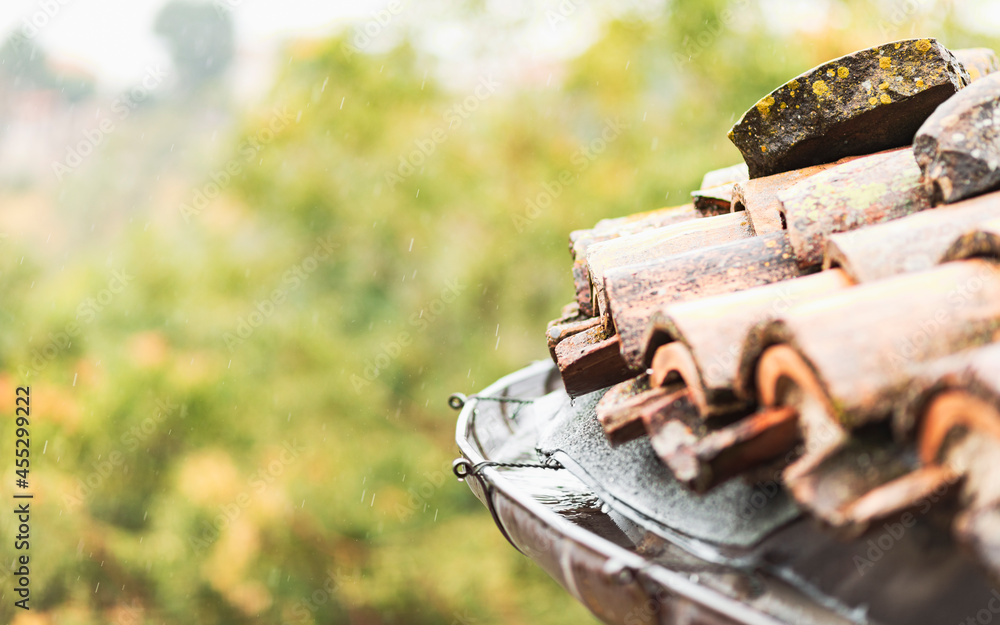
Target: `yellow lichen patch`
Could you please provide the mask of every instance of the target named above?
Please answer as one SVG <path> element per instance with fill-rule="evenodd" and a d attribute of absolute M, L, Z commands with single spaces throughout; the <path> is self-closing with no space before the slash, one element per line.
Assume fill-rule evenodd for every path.
<path fill-rule="evenodd" d="M 895 49 L 899 49 L 901 47 L 901 43 L 896 42 L 894 46 Z"/>
<path fill-rule="evenodd" d="M 829 68 L 826 72 L 826 73 L 828 76 L 833 77 L 835 74 L 833 69 L 831 68 Z"/>
<path fill-rule="evenodd" d="M 781 104 L 780 102 L 779 109 L 781 110 L 785 110 L 783 109 L 787 108 L 787 104 L 783 102 Z"/>
<path fill-rule="evenodd" d="M 887 104 L 891 103 L 891 98 L 887 93 L 883 93 L 880 97 L 880 100 L 882 104 Z"/>
<path fill-rule="evenodd" d="M 891 59 L 888 57 L 882 56 L 884 57 L 879 57 L 879 66 L 883 69 L 887 69 L 891 67 Z"/>
<path fill-rule="evenodd" d="M 925 84 L 923 80 L 918 78 L 915 82 L 916 86 L 922 89 L 923 88 L 925 87 Z"/>
<path fill-rule="evenodd" d="M 766 147 L 765 145 L 761 145 L 761 151 L 762 153 L 766 152 Z"/>
<path fill-rule="evenodd" d="M 849 75 L 849 69 L 846 67 L 842 66 L 838 68 L 837 73 L 838 77 L 842 79 L 848 77 Z"/>
<path fill-rule="evenodd" d="M 879 99 L 875 97 L 871 97 L 869 100 L 870 105 L 874 106 L 878 104 Z"/>
<path fill-rule="evenodd" d="M 769 95 L 759 101 L 756 105 L 757 110 L 760 112 L 761 116 L 765 117 L 770 113 L 770 108 L 775 102 L 775 101 L 772 95 Z"/>
<path fill-rule="evenodd" d="M 920 52 L 925 53 L 930 50 L 932 46 L 929 40 L 925 39 L 921 39 L 916 43 L 916 47 Z"/>
<path fill-rule="evenodd" d="M 819 80 L 813 83 L 812 88 L 815 95 L 821 97 L 829 91 L 829 87 L 827 86 L 826 82 L 822 80 Z"/>
<path fill-rule="evenodd" d="M 889 88 L 889 84 L 888 82 L 884 82 L 879 85 L 879 89 L 885 91 L 883 90 L 887 90 Z"/>
<path fill-rule="evenodd" d="M 789 90 L 795 90 L 799 89 L 801 85 L 798 81 L 793 79 L 793 80 L 789 82 L 787 86 L 788 86 Z"/>

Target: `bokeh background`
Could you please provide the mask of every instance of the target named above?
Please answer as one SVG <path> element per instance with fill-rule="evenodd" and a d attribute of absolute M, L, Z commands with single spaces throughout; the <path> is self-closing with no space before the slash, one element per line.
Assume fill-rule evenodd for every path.
<path fill-rule="evenodd" d="M 854 50 L 905 37 L 936 36 L 948 47 L 1000 46 L 1000 13 L 991 1 L 705 0 L 384 1 L 323 3 L 256 0 L 19 0 L 0 7 L 0 372 L 2 496 L 13 492 L 13 388 L 30 383 L 32 395 L 32 611 L 12 607 L 12 514 L 0 512 L 0 622 L 20 625 L 245 623 L 570 624 L 594 620 L 539 569 L 507 545 L 478 501 L 450 475 L 455 415 L 444 403 L 451 391 L 473 392 L 533 360 L 546 358 L 544 326 L 572 298 L 566 235 L 599 219 L 684 203 L 705 171 L 741 161 L 725 135 L 734 121 L 761 96 L 805 69 Z"/>

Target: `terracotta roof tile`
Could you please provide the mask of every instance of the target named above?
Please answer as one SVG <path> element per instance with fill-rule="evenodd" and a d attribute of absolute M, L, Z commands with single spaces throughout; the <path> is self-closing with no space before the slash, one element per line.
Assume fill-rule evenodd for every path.
<path fill-rule="evenodd" d="M 968 74 L 952 53 L 933 39 L 909 39 L 864 50 L 830 61 L 798 76 L 763 98 L 735 124 L 728 135 L 746 159 L 751 179 L 834 160 L 845 156 L 863 154 L 910 144 L 918 127 L 936 107 L 971 81 Z"/>
<path fill-rule="evenodd" d="M 979 224 L 964 235 L 956 240 L 943 256 L 943 260 L 953 260 L 969 258 L 978 256 L 989 257 L 995 260 L 1000 258 L 1000 220 L 995 218 Z"/>
<path fill-rule="evenodd" d="M 733 211 L 746 211 L 755 233 L 761 235 L 784 230 L 785 227 L 781 213 L 781 203 L 778 197 L 778 193 L 787 189 L 803 179 L 832 167 L 834 162 L 757 178 L 736 184 L 733 193 Z"/>
<path fill-rule="evenodd" d="M 679 375 L 691 392 L 694 402 L 704 418 L 747 407 L 747 400 L 736 396 L 736 381 L 738 376 L 740 353 L 747 333 L 754 326 L 777 317 L 799 302 L 848 288 L 854 283 L 844 272 L 833 270 L 729 294 L 699 299 L 668 306 L 652 317 L 647 335 L 647 360 L 651 362 L 654 384 L 660 384 L 672 374 Z M 662 349 L 670 343 L 672 350 Z"/>
<path fill-rule="evenodd" d="M 656 261 L 609 270 L 604 277 L 604 289 L 613 326 L 621 337 L 621 347 L 624 358 L 632 367 L 645 364 L 647 328 L 653 315 L 669 304 L 719 294 L 732 292 L 781 281 L 801 275 L 785 232 L 765 236 L 753 237 L 675 255 Z"/>
<path fill-rule="evenodd" d="M 975 82 L 942 104 L 919 128 L 913 142 L 914 156 L 924 176 L 924 182 L 936 200 L 950 203 L 1000 187 L 1000 88 L 1000 74 L 992 74 Z"/>
<path fill-rule="evenodd" d="M 744 162 L 731 166 L 710 171 L 705 173 L 701 182 L 700 189 L 707 189 L 719 186 L 728 183 L 737 183 L 745 181 L 749 179 L 748 167 Z"/>
<path fill-rule="evenodd" d="M 576 294 L 576 299 L 582 314 L 592 317 L 595 313 L 592 299 L 590 274 L 586 259 L 586 255 L 591 245 L 625 236 L 692 220 L 702 216 L 701 212 L 697 211 L 691 203 L 683 206 L 664 208 L 619 218 L 601 220 L 593 229 L 573 231 L 570 235 L 570 251 L 574 260 L 573 269 L 573 277 Z"/>
<path fill-rule="evenodd" d="M 759 411 L 724 428 L 714 429 L 689 427 L 683 438 L 663 427 L 660 432 L 650 433 L 651 439 L 656 436 L 664 439 L 668 433 L 675 445 L 669 454 L 660 454 L 663 460 L 681 482 L 697 492 L 705 492 L 717 485 L 764 462 L 768 462 L 794 448 L 799 438 L 798 415 L 792 408 Z"/>
<path fill-rule="evenodd" d="M 548 345 L 551 354 L 554 360 L 556 357 L 555 349 L 558 344 L 574 334 L 596 327 L 600 325 L 600 319 L 595 317 L 588 317 L 580 315 L 578 307 L 574 304 L 572 310 L 562 317 L 550 322 L 546 333 Z"/>
<path fill-rule="evenodd" d="M 969 49 L 960 49 L 952 51 L 966 69 L 969 75 L 971 80 L 975 81 L 994 72 L 1000 70 L 1000 60 L 992 49 L 986 48 L 973 48 Z"/>
<path fill-rule="evenodd" d="M 738 183 L 745 182 L 748 178 L 747 166 L 743 163 L 737 165 L 710 171 L 705 174 L 699 189 L 690 193 L 695 207 L 703 216 L 710 216 L 732 212 L 732 202 L 734 186 Z"/>
<path fill-rule="evenodd" d="M 780 317 L 750 331 L 749 346 L 741 358 L 741 375 L 751 376 L 754 362 L 759 372 L 770 345 L 787 344 L 806 359 L 836 410 L 830 416 L 850 428 L 889 415 L 912 376 L 911 366 L 991 341 L 994 331 L 1000 327 L 1000 267 L 982 259 L 946 263 L 930 271 L 905 274 L 874 283 L 863 284 L 793 306 Z M 775 377 L 766 381 L 757 380 L 758 395 L 779 403 L 787 400 L 778 379 L 786 373 L 784 365 L 776 365 Z"/>
<path fill-rule="evenodd" d="M 948 100 L 955 91 L 998 68 L 997 56 L 985 48 L 957 52 L 970 73 L 935 40 L 908 40 L 858 52 L 815 68 L 767 96 L 733 128 L 734 140 L 746 157 L 748 168 L 732 167 L 707 173 L 691 205 L 607 221 L 571 235 L 576 301 L 548 326 L 548 343 L 570 397 L 610 386 L 595 410 L 608 439 L 616 444 L 644 436 L 677 479 L 701 493 L 737 475 L 777 466 L 786 489 L 812 516 L 850 535 L 932 497 L 958 509 L 952 528 L 1000 578 L 1000 485 L 994 476 L 1000 450 L 1000 318 L 1000 191 L 933 208 L 932 193 L 951 199 L 993 188 L 991 152 L 939 155 L 962 142 L 942 130 L 961 123 L 977 144 L 992 141 L 996 78 L 983 78 Z M 879 102 L 827 102 L 826 92 L 849 84 L 864 91 L 873 79 Z M 936 142 L 907 147 L 920 126 Z M 819 112 L 809 117 L 793 110 L 792 102 Z"/>
<path fill-rule="evenodd" d="M 840 267 L 857 282 L 870 282 L 906 272 L 925 270 L 943 262 L 958 239 L 980 224 L 1000 217 L 1000 194 L 989 194 L 930 211 L 926 211 L 882 224 L 845 233 L 832 235 L 827 244 L 824 268 Z"/>
<path fill-rule="evenodd" d="M 745 217 L 739 214 L 728 214 L 683 222 L 618 238 L 594 245 L 588 250 L 587 257 L 588 268 L 598 312 L 604 317 L 606 328 L 611 324 L 607 314 L 609 302 L 604 290 L 606 273 L 624 267 L 697 249 L 703 249 L 722 243 L 751 238 L 753 234 Z"/>
<path fill-rule="evenodd" d="M 625 380 L 638 374 L 641 370 L 630 367 L 622 357 L 618 335 L 610 335 L 599 325 L 570 335 L 555 345 L 555 360 L 559 368 L 567 392 L 572 398 L 605 386 Z"/>
<path fill-rule="evenodd" d="M 988 345 L 965 350 L 927 363 L 914 375 L 905 400 L 897 404 L 893 417 L 893 432 L 897 439 L 905 441 L 917 440 L 918 425 L 933 399 L 942 392 L 960 390 L 966 392 L 994 405 L 1000 405 L 1000 343 L 995 342 Z"/>
<path fill-rule="evenodd" d="M 691 193 L 694 204 L 698 211 L 704 216 L 712 216 L 730 213 L 733 195 L 734 182 L 729 182 L 718 186 L 700 189 Z"/>
<path fill-rule="evenodd" d="M 899 218 L 931 207 L 930 195 L 921 183 L 920 171 L 913 159 L 912 149 L 907 149 L 872 155 L 835 166 L 799 182 L 778 195 L 791 243 L 802 268 L 818 266 L 822 263 L 826 240 L 830 235 Z"/>

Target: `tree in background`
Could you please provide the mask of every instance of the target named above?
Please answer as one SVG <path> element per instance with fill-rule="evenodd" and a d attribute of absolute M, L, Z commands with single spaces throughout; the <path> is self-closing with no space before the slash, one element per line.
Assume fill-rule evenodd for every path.
<path fill-rule="evenodd" d="M 85 73 L 79 72 L 69 75 L 53 68 L 44 49 L 20 32 L 14 32 L 6 38 L 0 46 L 0 76 L 2 76 L 2 90 L 23 91 L 41 89 L 52 89 L 60 91 L 63 97 L 70 101 L 77 101 L 92 94 L 95 86 L 93 78 Z"/>
<path fill-rule="evenodd" d="M 29 89 L 50 87 L 54 81 L 52 74 L 48 66 L 47 57 L 44 51 L 32 41 L 19 32 L 14 32 L 0 46 L 0 71 L 15 89 Z"/>
<path fill-rule="evenodd" d="M 168 47 L 183 88 L 193 90 L 222 75 L 231 63 L 234 52 L 234 39 L 232 19 L 228 12 L 219 10 L 211 4 L 184 0 L 171 0 L 159 12 L 154 25 L 155 33 L 163 38 Z"/>

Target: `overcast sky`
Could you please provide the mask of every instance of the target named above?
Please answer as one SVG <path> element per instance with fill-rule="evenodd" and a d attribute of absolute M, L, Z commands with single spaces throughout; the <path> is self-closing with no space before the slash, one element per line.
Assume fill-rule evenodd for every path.
<path fill-rule="evenodd" d="M 8 33 L 25 25 L 26 20 L 43 26 L 38 29 L 37 41 L 59 60 L 73 62 L 98 75 L 101 80 L 117 86 L 126 85 L 142 74 L 146 65 L 169 59 L 166 50 L 152 33 L 152 25 L 156 15 L 167 0 L 1 0 L 0 5 L 0 33 Z M 348 23 L 369 18 L 372 12 L 388 4 L 388 0 L 337 0 L 330 2 L 311 0 L 218 0 L 235 5 L 231 10 L 235 22 L 239 47 L 245 49 L 268 45 L 292 36 L 322 35 L 343 27 Z"/>
<path fill-rule="evenodd" d="M 151 29 L 155 16 L 166 0 L 0 0 L 0 36 L 31 23 L 37 26 L 37 40 L 56 60 L 76 64 L 96 75 L 107 86 L 124 88 L 143 75 L 148 65 L 169 62 L 167 52 Z M 278 42 L 289 38 L 326 35 L 353 24 L 365 25 L 375 11 L 387 7 L 391 0 L 212 0 L 230 6 L 236 29 L 237 45 L 242 55 L 268 54 Z M 585 48 L 596 35 L 603 11 L 593 6 L 612 6 L 616 3 L 587 0 L 488 0 L 492 12 L 502 20 L 504 13 L 535 14 L 531 23 L 510 51 L 533 58 L 572 55 Z M 779 16 L 771 26 L 795 28 L 803 22 L 803 11 L 815 15 L 825 13 L 832 0 L 765 0 L 769 15 Z M 953 6 L 959 18 L 972 28 L 995 33 L 1000 31 L 1000 3 L 995 0 L 962 0 Z M 436 54 L 463 57 L 464 39 L 477 36 L 439 17 L 424 24 L 436 29 L 425 41 Z M 544 16 L 567 6 L 574 10 L 570 24 L 552 24 Z M 918 12 L 935 9 L 932 0 L 899 0 L 899 7 L 914 6 Z M 407 12 L 430 8 L 421 0 L 400 0 Z M 623 0 L 622 5 L 660 4 L 654 0 Z"/>

